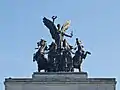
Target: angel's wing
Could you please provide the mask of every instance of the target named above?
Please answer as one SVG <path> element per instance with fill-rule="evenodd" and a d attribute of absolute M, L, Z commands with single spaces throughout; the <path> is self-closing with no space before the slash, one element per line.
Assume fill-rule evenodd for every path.
<path fill-rule="evenodd" d="M 61 26 L 61 31 L 64 32 L 69 28 L 71 22 L 72 21 L 68 20 L 64 23 L 66 24 L 63 24 L 62 28 Z"/>
<path fill-rule="evenodd" d="M 45 17 L 44 16 L 43 21 L 44 25 L 50 30 L 50 33 L 53 39 L 55 39 L 55 35 L 57 31 L 57 29 L 53 22 L 48 19 Z"/>

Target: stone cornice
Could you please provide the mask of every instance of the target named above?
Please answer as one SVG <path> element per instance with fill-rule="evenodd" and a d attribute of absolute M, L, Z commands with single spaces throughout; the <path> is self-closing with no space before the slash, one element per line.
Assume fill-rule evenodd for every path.
<path fill-rule="evenodd" d="M 32 76 L 32 78 L 6 78 L 5 80 L 5 84 L 6 82 L 19 83 L 30 83 L 28 82 L 37 83 L 43 84 L 46 83 L 52 83 L 50 84 L 55 83 L 87 83 L 85 84 L 90 83 L 97 83 L 95 84 L 99 83 L 110 84 L 110 83 L 112 84 L 116 84 L 116 79 L 114 78 L 89 78 L 87 77 L 87 73 L 85 72 L 80 72 L 82 73 L 76 72 L 66 72 L 68 73 L 64 72 L 56 72 L 58 73 L 54 72 L 49 72 L 51 73 L 47 72 L 48 73 L 43 72 L 45 73 L 41 72 L 43 73 L 34 72 Z"/>

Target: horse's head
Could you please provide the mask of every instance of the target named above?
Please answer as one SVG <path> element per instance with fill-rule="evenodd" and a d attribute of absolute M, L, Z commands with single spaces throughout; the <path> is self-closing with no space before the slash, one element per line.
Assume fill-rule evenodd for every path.
<path fill-rule="evenodd" d="M 37 43 L 38 48 L 40 46 L 45 46 L 46 45 L 46 41 L 43 39 L 42 39 L 38 42 Z"/>
<path fill-rule="evenodd" d="M 53 42 L 52 42 L 50 46 L 49 44 L 49 50 L 56 50 L 57 48 L 57 44 Z"/>

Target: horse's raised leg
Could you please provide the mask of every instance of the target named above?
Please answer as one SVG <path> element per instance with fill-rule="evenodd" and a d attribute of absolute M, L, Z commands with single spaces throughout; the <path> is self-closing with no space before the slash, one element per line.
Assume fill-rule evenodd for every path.
<path fill-rule="evenodd" d="M 91 55 L 92 54 L 88 51 L 86 51 L 86 52 L 83 56 L 84 60 L 87 56 L 87 54 Z"/>

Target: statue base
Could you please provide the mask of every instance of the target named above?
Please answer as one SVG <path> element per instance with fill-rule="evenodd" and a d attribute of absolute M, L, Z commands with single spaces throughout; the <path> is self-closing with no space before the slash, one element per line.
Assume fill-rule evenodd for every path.
<path fill-rule="evenodd" d="M 32 78 L 6 78 L 5 81 L 5 90 L 115 90 L 116 85 L 116 81 L 115 78 L 88 78 L 87 72 L 34 72 L 32 76 Z"/>
<path fill-rule="evenodd" d="M 87 72 L 34 72 L 32 76 L 32 77 L 34 80 L 47 81 L 45 82 L 52 81 L 63 81 L 74 80 L 78 79 L 76 80 L 83 78 L 87 78 L 88 77 Z"/>

